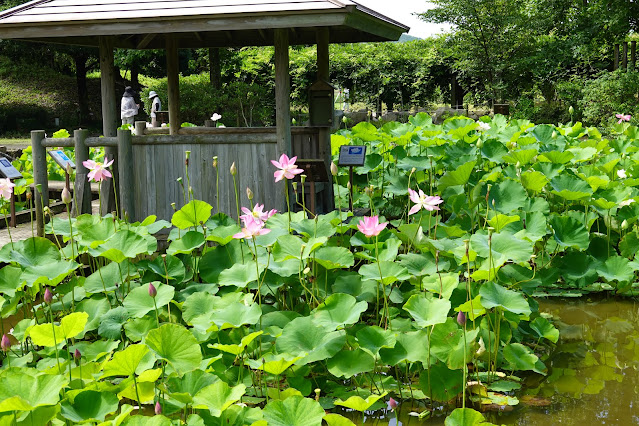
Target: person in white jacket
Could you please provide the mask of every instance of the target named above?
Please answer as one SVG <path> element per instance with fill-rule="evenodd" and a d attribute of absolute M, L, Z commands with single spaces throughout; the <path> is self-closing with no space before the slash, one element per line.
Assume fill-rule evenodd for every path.
<path fill-rule="evenodd" d="M 138 113 L 139 108 L 139 104 L 136 104 L 134 98 L 135 93 L 133 89 L 129 86 L 127 86 L 122 97 L 121 104 L 121 113 L 122 125 L 127 124 L 134 125 L 134 118 Z"/>
<path fill-rule="evenodd" d="M 151 127 L 159 127 L 160 123 L 158 122 L 156 112 L 161 110 L 161 101 L 158 94 L 154 91 L 149 91 L 149 98 L 152 102 L 150 113 L 151 119 Z"/>

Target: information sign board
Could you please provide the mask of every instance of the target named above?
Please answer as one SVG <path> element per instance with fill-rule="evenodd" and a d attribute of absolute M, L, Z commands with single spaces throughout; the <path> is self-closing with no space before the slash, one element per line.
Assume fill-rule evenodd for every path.
<path fill-rule="evenodd" d="M 340 166 L 363 166 L 365 161 L 366 151 L 366 146 L 344 145 L 340 147 L 339 159 L 338 162 Z"/>
<path fill-rule="evenodd" d="M 47 152 L 54 160 L 63 170 L 67 171 L 67 165 L 70 165 L 71 168 L 75 169 L 75 163 L 67 156 L 63 150 L 52 150 Z"/>
<path fill-rule="evenodd" d="M 14 179 L 19 179 L 23 177 L 21 173 L 15 168 L 7 158 L 0 157 L 0 172 L 5 178 Z"/>

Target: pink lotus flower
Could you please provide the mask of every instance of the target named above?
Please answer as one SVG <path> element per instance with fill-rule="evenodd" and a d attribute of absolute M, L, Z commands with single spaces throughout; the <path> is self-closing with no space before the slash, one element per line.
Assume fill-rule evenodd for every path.
<path fill-rule="evenodd" d="M 45 290 L 43 298 L 45 302 L 46 303 L 50 305 L 52 303 L 53 299 L 53 294 L 49 288 L 47 287 Z"/>
<path fill-rule="evenodd" d="M 393 410 L 393 411 L 397 408 L 399 404 L 398 403 L 394 398 L 390 397 L 389 400 L 388 404 L 391 410 Z"/>
<path fill-rule="evenodd" d="M 151 283 L 149 283 L 148 293 L 151 298 L 155 298 L 157 295 L 157 290 L 153 284 Z"/>
<path fill-rule="evenodd" d="M 415 204 L 409 211 L 409 215 L 416 213 L 422 208 L 428 211 L 439 210 L 441 209 L 437 206 L 444 201 L 438 196 L 426 196 L 420 188 L 419 192 L 413 190 L 409 188 L 408 190 L 410 198 Z"/>
<path fill-rule="evenodd" d="M 239 216 L 246 225 L 248 220 L 254 220 L 262 225 L 272 216 L 278 212 L 273 209 L 267 212 L 263 211 L 265 205 L 256 204 L 252 211 L 245 207 L 242 207 L 242 212 L 246 214 Z"/>
<path fill-rule="evenodd" d="M 279 162 L 271 159 L 271 163 L 275 166 L 281 170 L 274 172 L 275 182 L 282 180 L 284 178 L 288 179 L 292 179 L 297 174 L 303 173 L 303 170 L 298 168 L 295 163 L 297 157 L 295 156 L 289 159 L 289 158 L 286 154 L 282 154 L 279 160 Z"/>
<path fill-rule="evenodd" d="M 616 114 L 616 118 L 618 118 L 619 119 L 618 124 L 620 124 L 624 121 L 629 122 L 631 118 L 631 115 L 627 114 L 629 115 L 620 114 Z"/>
<path fill-rule="evenodd" d="M 264 228 L 264 223 L 257 220 L 251 216 L 243 218 L 245 226 L 240 233 L 234 234 L 233 237 L 234 239 L 251 238 L 269 233 L 272 230 Z"/>
<path fill-rule="evenodd" d="M 157 415 L 161 415 L 162 413 L 162 407 L 159 401 L 157 401 L 154 408 L 154 413 Z"/>
<path fill-rule="evenodd" d="M 11 196 L 13 192 L 13 187 L 15 187 L 15 184 L 8 178 L 1 178 L 0 181 L 0 197 L 1 199 L 10 200 Z"/>
<path fill-rule="evenodd" d="M 357 226 L 360 232 L 362 232 L 365 236 L 369 237 L 377 236 L 384 229 L 385 229 L 388 223 L 384 223 L 380 224 L 378 216 L 373 216 L 371 217 L 365 217 L 359 222 Z"/>
<path fill-rule="evenodd" d="M 103 164 L 99 162 L 92 160 L 87 160 L 82 163 L 86 168 L 90 170 L 88 174 L 88 180 L 91 181 L 100 182 L 107 178 L 109 178 L 113 175 L 106 169 L 113 163 L 113 159 L 110 161 L 108 161 Z"/>
<path fill-rule="evenodd" d="M 8 352 L 11 347 L 11 343 L 7 335 L 5 334 L 3 334 L 1 339 L 0 342 L 0 347 L 3 352 Z"/>

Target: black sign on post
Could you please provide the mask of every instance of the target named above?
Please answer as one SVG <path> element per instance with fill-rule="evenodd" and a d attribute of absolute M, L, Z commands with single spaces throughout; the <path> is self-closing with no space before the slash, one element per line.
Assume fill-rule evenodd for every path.
<path fill-rule="evenodd" d="M 61 168 L 66 171 L 68 165 L 75 170 L 75 163 L 67 156 L 63 150 L 51 150 L 47 152 Z"/>

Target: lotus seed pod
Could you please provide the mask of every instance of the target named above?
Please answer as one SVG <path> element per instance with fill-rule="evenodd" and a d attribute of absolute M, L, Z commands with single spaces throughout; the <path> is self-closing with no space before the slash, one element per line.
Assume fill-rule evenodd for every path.
<path fill-rule="evenodd" d="M 219 157 L 215 156 L 213 158 L 213 167 L 216 168 L 218 167 L 218 158 Z"/>
<path fill-rule="evenodd" d="M 149 287 L 148 292 L 151 297 L 154 298 L 157 296 L 157 291 L 155 287 L 151 282 L 149 285 Z"/>
<path fill-rule="evenodd" d="M 333 162 L 331 162 L 330 169 L 332 175 L 335 176 L 338 174 L 338 169 L 337 165 Z"/>
<path fill-rule="evenodd" d="M 52 303 L 53 299 L 53 294 L 49 288 L 48 287 L 45 289 L 44 298 L 45 303 L 49 304 L 50 305 Z"/>
<path fill-rule="evenodd" d="M 417 170 L 414 166 L 411 170 L 410 174 L 412 174 L 410 175 L 414 174 Z"/>
<path fill-rule="evenodd" d="M 67 187 L 65 186 L 62 191 L 61 195 L 61 199 L 63 203 L 68 205 L 72 200 L 72 196 L 71 193 Z"/>
<path fill-rule="evenodd" d="M 177 203 L 173 202 L 171 203 L 171 207 L 172 207 L 175 212 L 176 210 L 176 204 Z"/>
<path fill-rule="evenodd" d="M 292 186 L 294 191 L 296 192 L 297 190 L 297 182 L 292 182 Z"/>
<path fill-rule="evenodd" d="M 305 174 L 301 174 L 303 175 L 300 175 L 300 179 L 302 184 L 304 184 L 307 177 Z"/>
<path fill-rule="evenodd" d="M 32 198 L 32 194 L 30 190 L 28 190 L 26 194 L 26 198 L 27 200 L 31 200 Z"/>
<path fill-rule="evenodd" d="M 185 153 L 185 157 L 187 161 L 188 159 L 189 161 L 191 152 L 190 150 L 186 150 Z"/>
<path fill-rule="evenodd" d="M 6 334 L 3 334 L 2 338 L 0 342 L 0 347 L 4 353 L 8 352 L 11 346 L 10 340 Z"/>
<path fill-rule="evenodd" d="M 319 401 L 319 399 L 321 391 L 319 388 L 317 388 L 314 390 L 315 396 L 315 400 L 318 401 Z"/>
<path fill-rule="evenodd" d="M 237 173 L 237 168 L 235 162 L 233 162 L 230 168 L 230 172 L 232 176 L 235 176 Z"/>
<path fill-rule="evenodd" d="M 248 186 L 246 189 L 247 198 L 250 200 L 253 200 L 254 195 L 252 191 Z"/>
<path fill-rule="evenodd" d="M 162 407 L 159 401 L 157 401 L 154 408 L 155 415 L 161 415 L 162 413 Z"/>

